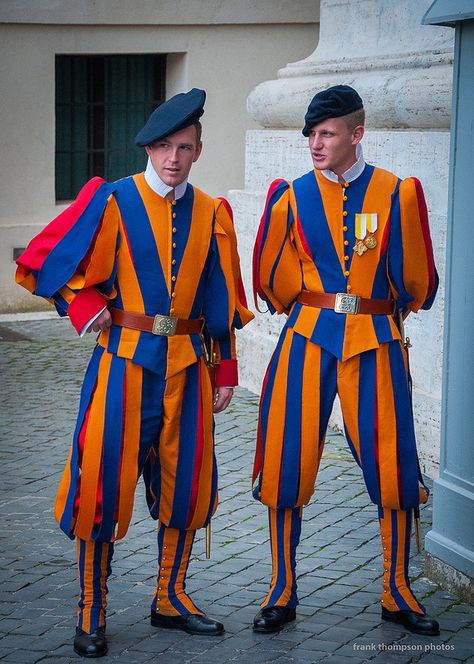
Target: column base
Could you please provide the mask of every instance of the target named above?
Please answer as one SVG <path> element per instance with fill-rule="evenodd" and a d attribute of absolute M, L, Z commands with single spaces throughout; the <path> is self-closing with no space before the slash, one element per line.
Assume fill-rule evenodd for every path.
<path fill-rule="evenodd" d="M 426 552 L 425 563 L 425 575 L 432 581 L 436 583 L 445 590 L 459 598 L 463 603 L 474 604 L 474 580 L 437 557 Z"/>

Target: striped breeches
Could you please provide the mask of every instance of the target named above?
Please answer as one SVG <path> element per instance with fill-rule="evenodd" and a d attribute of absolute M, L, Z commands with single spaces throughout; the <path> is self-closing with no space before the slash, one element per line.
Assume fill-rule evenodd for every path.
<path fill-rule="evenodd" d="M 166 380 L 131 361 L 109 353 L 101 347 L 95 348 L 84 380 L 77 423 L 70 455 L 59 487 L 55 509 L 56 517 L 66 535 L 108 542 L 124 537 L 130 523 L 136 486 L 139 476 L 143 473 L 147 491 L 147 498 L 151 514 L 165 525 L 181 529 L 201 528 L 211 517 L 217 505 L 217 473 L 213 444 L 212 390 L 208 371 L 202 358 L 182 371 Z"/>
<path fill-rule="evenodd" d="M 390 611 L 405 610 L 412 610 L 419 613 L 425 613 L 424 608 L 416 599 L 410 587 L 408 572 L 410 549 L 411 521 L 411 511 L 399 511 L 386 509 L 381 511 L 380 527 L 383 555 L 383 580 L 382 605 Z M 302 508 L 286 509 L 269 509 L 270 535 L 272 562 L 272 578 L 269 591 L 261 606 L 286 606 L 294 609 L 298 605 L 296 575 L 296 551 L 300 536 Z"/>
<path fill-rule="evenodd" d="M 347 441 L 355 459 L 361 467 L 371 500 L 378 505 L 391 509 L 410 509 L 425 501 L 427 496 L 418 485 L 418 467 L 406 356 L 401 342 L 394 341 L 341 362 L 330 353 L 288 328 L 282 334 L 266 373 L 261 397 L 254 472 L 254 496 L 271 508 L 292 508 L 307 504 L 312 496 L 324 444 L 327 427 L 336 393 L 340 399 Z"/>

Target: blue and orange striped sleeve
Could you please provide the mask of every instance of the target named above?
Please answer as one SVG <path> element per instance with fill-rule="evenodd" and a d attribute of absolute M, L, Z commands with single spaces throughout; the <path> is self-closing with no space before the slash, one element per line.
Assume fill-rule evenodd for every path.
<path fill-rule="evenodd" d="M 16 281 L 32 293 L 53 302 L 60 316 L 69 315 L 78 333 L 89 320 L 105 306 L 107 300 L 116 295 L 113 286 L 115 275 L 115 259 L 118 248 L 118 210 L 113 194 L 113 185 L 106 183 L 100 178 L 94 178 L 83 187 L 76 200 L 33 239 L 17 261 Z"/>
<path fill-rule="evenodd" d="M 263 300 L 272 314 L 276 312 L 280 313 L 287 312 L 295 298 L 302 288 L 302 276 L 300 262 L 294 241 L 293 230 L 293 215 L 290 203 L 290 192 L 288 182 L 280 179 L 274 181 L 271 185 L 268 192 L 265 207 L 258 230 L 253 255 L 253 285 L 255 304 L 258 310 L 257 296 Z"/>
<path fill-rule="evenodd" d="M 240 329 L 253 319 L 254 315 L 248 308 L 241 273 L 237 242 L 231 206 L 224 198 L 215 199 L 215 213 L 214 232 L 211 242 L 211 257 L 204 301 L 204 314 L 209 333 L 214 341 L 217 358 L 219 362 L 216 377 L 216 386 L 229 386 L 238 384 L 237 361 L 235 343 L 235 329 Z"/>
<path fill-rule="evenodd" d="M 397 309 L 416 312 L 420 309 L 429 309 L 434 301 L 438 286 L 438 276 L 435 268 L 432 244 L 429 226 L 427 208 L 421 183 L 413 176 L 400 182 L 393 198 L 390 223 L 390 239 L 388 253 L 388 270 L 392 288 L 397 300 Z"/>

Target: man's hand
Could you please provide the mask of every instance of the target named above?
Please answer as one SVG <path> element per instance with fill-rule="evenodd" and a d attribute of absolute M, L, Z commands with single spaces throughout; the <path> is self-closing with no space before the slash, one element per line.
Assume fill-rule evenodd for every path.
<path fill-rule="evenodd" d="M 92 332 L 90 331 L 99 332 L 106 329 L 111 326 L 112 322 L 110 313 L 106 308 L 93 322 L 87 329 L 87 333 Z"/>
<path fill-rule="evenodd" d="M 213 412 L 216 413 L 221 412 L 226 409 L 231 401 L 233 394 L 233 387 L 219 387 L 215 389 L 215 396 L 214 401 Z"/>

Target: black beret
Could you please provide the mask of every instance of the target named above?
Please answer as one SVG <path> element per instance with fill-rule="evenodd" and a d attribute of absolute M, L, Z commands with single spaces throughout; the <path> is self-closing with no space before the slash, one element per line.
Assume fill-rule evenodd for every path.
<path fill-rule="evenodd" d="M 308 137 L 311 128 L 327 119 L 344 116 L 364 107 L 361 97 L 352 87 L 345 85 L 337 85 L 317 93 L 310 102 L 305 118 L 305 125 L 302 131 L 304 136 Z"/>
<path fill-rule="evenodd" d="M 196 123 L 203 114 L 206 95 L 204 90 L 194 88 L 188 92 L 177 94 L 162 104 L 153 111 L 144 127 L 139 131 L 135 138 L 135 144 L 140 147 L 144 147 L 158 140 Z"/>

